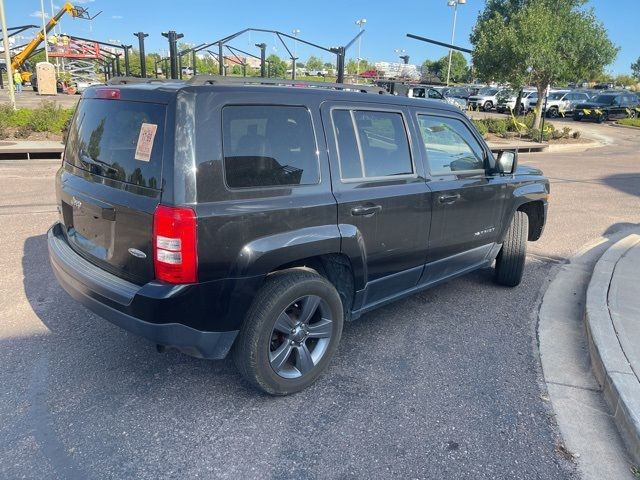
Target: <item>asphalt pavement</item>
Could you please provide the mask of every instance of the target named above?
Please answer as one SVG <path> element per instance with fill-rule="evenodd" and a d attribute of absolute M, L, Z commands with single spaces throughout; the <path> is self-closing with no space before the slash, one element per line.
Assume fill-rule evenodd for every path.
<path fill-rule="evenodd" d="M 481 271 L 383 308 L 346 325 L 339 351 L 327 373 L 310 389 L 291 397 L 275 398 L 258 393 L 243 382 L 230 361 L 208 362 L 172 352 L 159 354 L 151 344 L 109 324 L 74 302 L 55 282 L 47 260 L 45 232 L 56 218 L 53 176 L 59 162 L 0 162 L 0 319 L 0 385 L 0 478 L 413 478 L 453 479 L 514 478 L 567 479 L 578 477 L 571 459 L 565 454 L 544 389 L 536 341 L 536 314 L 541 295 L 557 265 L 593 238 L 640 222 L 639 132 L 609 128 L 614 145 L 579 153 L 522 155 L 522 163 L 538 165 L 553 179 L 549 224 L 542 240 L 531 246 L 523 285 L 511 290 L 492 284 L 490 270 Z"/>

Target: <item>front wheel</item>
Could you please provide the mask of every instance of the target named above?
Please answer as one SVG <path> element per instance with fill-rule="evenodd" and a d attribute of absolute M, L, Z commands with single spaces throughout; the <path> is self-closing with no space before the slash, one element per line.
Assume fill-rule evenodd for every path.
<path fill-rule="evenodd" d="M 336 350 L 341 336 L 344 314 L 340 297 L 334 286 L 326 279 L 314 272 L 306 270 L 288 270 L 270 275 L 254 299 L 245 319 L 234 347 L 233 356 L 238 370 L 254 386 L 272 395 L 285 395 L 297 392 L 314 383 L 327 367 Z"/>
<path fill-rule="evenodd" d="M 493 107 L 493 103 L 490 101 L 488 101 L 484 103 L 483 108 L 484 111 L 490 111 Z"/>
<path fill-rule="evenodd" d="M 526 213 L 521 211 L 516 211 L 513 217 L 501 249 L 496 259 L 495 266 L 495 281 L 501 285 L 513 287 L 517 286 L 521 281 L 523 275 L 526 256 L 526 245 L 528 237 L 528 217 Z"/>

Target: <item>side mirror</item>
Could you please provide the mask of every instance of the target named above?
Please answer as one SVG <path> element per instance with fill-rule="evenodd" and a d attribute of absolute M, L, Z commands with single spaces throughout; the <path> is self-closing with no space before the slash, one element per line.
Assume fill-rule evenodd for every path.
<path fill-rule="evenodd" d="M 498 155 L 496 163 L 497 169 L 498 172 L 504 174 L 513 174 L 517 167 L 518 155 L 517 151 L 501 151 Z"/>

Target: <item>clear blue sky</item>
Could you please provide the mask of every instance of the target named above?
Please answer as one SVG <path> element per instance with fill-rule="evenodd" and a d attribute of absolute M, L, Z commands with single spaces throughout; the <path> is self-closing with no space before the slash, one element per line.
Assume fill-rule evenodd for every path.
<path fill-rule="evenodd" d="M 314 1 L 266 0 L 179 0 L 76 0 L 75 3 L 88 7 L 92 14 L 103 11 L 93 22 L 64 18 L 61 22 L 62 32 L 105 41 L 112 40 L 131 43 L 138 41 L 131 33 L 142 30 L 149 34 L 146 45 L 147 52 L 159 52 L 167 47 L 167 42 L 160 32 L 172 29 L 185 34 L 183 42 L 197 44 L 212 41 L 247 27 L 265 28 L 289 32 L 294 28 L 301 30 L 300 37 L 321 45 L 336 46 L 347 43 L 359 30 L 354 20 L 367 18 L 366 31 L 362 39 L 362 56 L 372 61 L 397 61 L 396 49 L 405 49 L 412 63 L 421 63 L 425 58 L 436 59 L 446 54 L 446 49 L 405 38 L 406 33 L 412 33 L 447 42 L 450 40 L 453 12 L 445 0 L 402 0 L 393 2 L 377 0 L 330 0 Z M 630 72 L 630 64 L 640 56 L 640 45 L 637 21 L 640 14 L 640 0 L 590 0 L 589 4 L 606 27 L 613 42 L 621 48 L 617 61 L 606 70 L 614 74 Z M 9 26 L 39 23 L 40 0 L 5 0 Z M 467 4 L 459 7 L 455 44 L 469 48 L 469 34 L 479 11 L 484 7 L 484 0 L 467 0 Z M 263 42 L 268 43 L 268 52 L 285 57 L 287 53 L 272 35 L 251 34 L 236 39 L 231 45 L 253 52 L 258 50 L 252 44 Z M 297 56 L 304 61 L 311 53 L 332 62 L 332 56 L 298 45 Z M 357 57 L 357 43 L 348 53 L 349 57 Z M 44 0 L 46 13 L 50 13 L 51 0 Z M 60 5 L 62 0 L 54 0 L 53 4 Z"/>

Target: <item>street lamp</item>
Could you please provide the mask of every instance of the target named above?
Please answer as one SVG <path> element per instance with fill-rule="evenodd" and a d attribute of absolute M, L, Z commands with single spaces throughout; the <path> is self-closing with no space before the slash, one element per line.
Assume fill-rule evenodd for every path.
<path fill-rule="evenodd" d="M 359 73 L 359 68 L 361 56 L 361 37 L 359 37 L 358 40 L 358 53 L 357 64 L 356 75 L 360 74 Z M 360 33 L 363 29 L 363 28 L 367 21 L 364 17 L 360 19 L 355 21 L 355 24 L 359 26 Z"/>
<path fill-rule="evenodd" d="M 452 30 L 451 43 L 453 46 L 455 35 L 455 31 L 457 15 L 457 7 L 460 3 L 460 5 L 466 4 L 466 0 L 448 0 L 447 6 L 455 8 L 454 9 L 453 25 Z M 447 79 L 446 84 L 449 85 L 451 68 L 452 59 L 452 55 L 453 49 L 450 49 L 449 54 L 448 70 L 447 75 Z"/>
<path fill-rule="evenodd" d="M 301 29 L 294 29 L 293 28 L 292 33 L 295 38 L 294 43 L 294 52 L 292 60 L 292 79 L 295 80 L 296 78 L 296 63 L 298 58 L 297 57 L 297 37 L 301 31 L 299 30 Z"/>
<path fill-rule="evenodd" d="M 298 36 L 301 31 L 300 29 L 293 29 L 292 32 L 293 35 L 296 39 L 295 41 L 294 39 L 294 57 L 297 57 L 297 39 Z"/>

